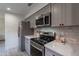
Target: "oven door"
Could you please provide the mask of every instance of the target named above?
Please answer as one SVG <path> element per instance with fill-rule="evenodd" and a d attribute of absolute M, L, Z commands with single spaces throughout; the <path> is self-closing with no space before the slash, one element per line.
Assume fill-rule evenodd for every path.
<path fill-rule="evenodd" d="M 30 46 L 31 50 L 31 56 L 44 56 L 45 55 L 44 51 L 44 47 L 37 43 L 33 41 L 31 41 L 31 48 Z"/>

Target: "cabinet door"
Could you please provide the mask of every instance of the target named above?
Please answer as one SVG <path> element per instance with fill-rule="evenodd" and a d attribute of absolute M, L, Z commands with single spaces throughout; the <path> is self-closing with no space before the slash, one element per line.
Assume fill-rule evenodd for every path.
<path fill-rule="evenodd" d="M 33 28 L 34 24 L 33 19 L 33 17 L 30 17 L 30 28 Z"/>
<path fill-rule="evenodd" d="M 45 48 L 45 56 L 63 56 L 60 54 L 55 52 L 50 50 L 51 49 Z"/>
<path fill-rule="evenodd" d="M 62 12 L 61 8 L 61 4 L 52 4 L 52 12 L 51 10 L 52 14 L 52 26 L 60 26 L 60 24 L 62 23 L 61 19 L 62 21 L 62 16 L 61 12 Z"/>
<path fill-rule="evenodd" d="M 35 13 L 38 15 L 45 14 L 49 12 L 50 12 L 50 4 L 48 4 L 48 5 L 44 7 L 37 12 Z"/>
<path fill-rule="evenodd" d="M 54 4 L 51 4 L 51 24 L 52 28 L 54 26 L 56 26 L 56 21 L 54 19 Z"/>
<path fill-rule="evenodd" d="M 33 14 L 30 18 L 29 16 L 30 26 L 30 28 L 36 28 L 35 20 L 35 16 Z"/>
<path fill-rule="evenodd" d="M 75 25 L 79 25 L 79 3 L 76 3 L 72 4 L 72 24 Z"/>
<path fill-rule="evenodd" d="M 72 4 L 67 4 L 69 3 L 65 4 L 62 4 L 62 24 L 64 24 L 64 26 L 71 26 L 72 24 L 72 22 L 71 15 L 72 17 L 71 13 L 72 15 L 71 11 L 72 12 L 71 8 L 72 10 L 71 5 Z"/>
<path fill-rule="evenodd" d="M 34 25 L 33 20 L 33 19 L 30 19 L 30 28 L 33 28 L 33 23 Z"/>
<path fill-rule="evenodd" d="M 52 26 L 60 26 L 60 24 L 64 26 L 71 26 L 72 24 L 71 13 L 72 15 L 71 4 L 61 4 L 57 3 L 59 4 L 52 4 Z"/>

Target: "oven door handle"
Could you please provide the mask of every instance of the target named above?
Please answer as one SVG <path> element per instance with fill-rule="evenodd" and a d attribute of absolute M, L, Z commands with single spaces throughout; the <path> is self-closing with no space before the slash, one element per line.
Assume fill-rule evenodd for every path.
<path fill-rule="evenodd" d="M 38 48 L 35 46 L 31 44 L 31 46 L 32 46 L 42 52 L 42 49 Z"/>

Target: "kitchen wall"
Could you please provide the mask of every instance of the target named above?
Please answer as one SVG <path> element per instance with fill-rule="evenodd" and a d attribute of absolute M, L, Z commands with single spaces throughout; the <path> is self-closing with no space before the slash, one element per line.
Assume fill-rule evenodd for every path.
<path fill-rule="evenodd" d="M 76 38 L 79 42 L 79 26 L 70 26 L 72 27 L 68 26 L 70 27 L 62 27 L 64 28 L 56 27 L 44 27 L 46 28 L 42 27 L 44 28 L 39 28 L 35 29 L 35 31 L 39 30 L 40 31 L 52 32 L 56 32 L 58 36 L 59 35 L 63 33 L 65 37 L 71 39 L 76 40 Z M 38 10 L 38 7 L 34 8 L 37 10 L 32 9 L 30 13 L 29 13 L 30 15 L 32 11 L 33 12 L 34 10 L 34 12 Z M 27 22 L 29 20 L 30 22 L 34 19 L 31 17 L 32 19 L 27 19 Z M 41 6 L 40 6 L 41 8 L 43 7 Z M 38 16 L 38 13 L 37 14 Z"/>
<path fill-rule="evenodd" d="M 11 49 L 14 53 L 15 50 L 16 52 L 19 47 L 19 43 L 18 32 L 18 26 L 21 20 L 23 20 L 22 16 L 10 13 L 6 13 L 5 16 L 5 50 L 9 52 Z"/>
<path fill-rule="evenodd" d="M 5 38 L 5 24 L 4 13 L 0 12 L 0 40 L 4 40 Z"/>
<path fill-rule="evenodd" d="M 44 27 L 46 28 L 42 27 L 44 28 L 39 28 L 35 29 L 35 31 L 39 31 L 48 32 L 56 32 L 57 35 L 59 35 L 63 33 L 65 38 L 68 40 L 79 41 L 79 26 L 73 26 L 69 27 L 62 27 L 64 28 L 56 27 L 52 28 L 54 27 Z"/>

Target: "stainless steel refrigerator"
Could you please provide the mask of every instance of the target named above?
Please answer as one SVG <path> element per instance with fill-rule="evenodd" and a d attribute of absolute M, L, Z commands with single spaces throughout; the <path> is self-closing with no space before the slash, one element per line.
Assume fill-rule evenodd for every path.
<path fill-rule="evenodd" d="M 29 22 L 22 21 L 19 26 L 18 28 L 18 32 L 19 42 L 19 46 L 21 50 L 21 51 L 25 51 L 25 37 L 23 36 L 32 35 L 34 34 L 34 29 L 32 28 L 30 28 L 30 22 L 28 21 Z"/>

